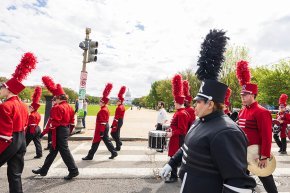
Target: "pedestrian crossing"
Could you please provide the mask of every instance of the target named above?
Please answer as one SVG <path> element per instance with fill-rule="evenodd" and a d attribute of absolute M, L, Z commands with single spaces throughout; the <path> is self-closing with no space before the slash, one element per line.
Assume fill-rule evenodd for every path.
<path fill-rule="evenodd" d="M 86 156 L 91 146 L 91 142 L 82 142 L 71 151 L 76 162 L 79 168 L 80 174 L 78 178 L 151 178 L 158 177 L 158 174 L 163 165 L 168 162 L 169 158 L 166 151 L 163 154 L 149 149 L 146 142 L 133 143 L 127 142 L 129 144 L 124 143 L 121 150 L 116 158 L 112 160 L 108 159 L 110 153 L 102 143 L 101 143 L 99 148 L 95 155 L 93 160 L 83 162 L 82 157 Z M 290 155 L 279 155 L 277 147 L 273 147 L 272 151 L 275 156 L 277 163 L 277 167 L 274 173 L 273 172 L 274 177 L 290 177 Z M 60 157 L 55 161 L 45 178 L 61 178 L 68 174 L 67 168 Z"/>

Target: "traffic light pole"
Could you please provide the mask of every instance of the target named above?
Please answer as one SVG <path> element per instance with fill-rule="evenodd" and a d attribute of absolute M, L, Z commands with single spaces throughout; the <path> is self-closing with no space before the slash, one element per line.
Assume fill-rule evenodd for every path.
<path fill-rule="evenodd" d="M 77 123 L 75 131 L 75 133 L 79 133 L 77 132 L 83 133 L 85 132 L 85 128 L 83 127 L 82 120 L 84 117 L 84 111 L 83 104 L 85 99 L 86 91 L 86 85 L 87 75 L 86 66 L 88 55 L 89 50 L 88 49 L 84 49 L 83 58 L 83 62 L 81 74 L 80 79 L 80 84 L 78 98 L 78 106 L 77 119 Z M 86 36 L 85 40 L 87 43 L 90 39 L 89 38 L 89 34 L 91 33 L 91 29 L 90 28 L 86 28 Z"/>

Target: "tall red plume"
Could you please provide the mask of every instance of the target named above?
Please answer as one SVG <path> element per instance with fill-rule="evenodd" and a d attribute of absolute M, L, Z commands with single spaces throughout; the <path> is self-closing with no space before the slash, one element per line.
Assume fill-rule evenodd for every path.
<path fill-rule="evenodd" d="M 39 103 L 40 97 L 41 99 L 42 90 L 40 86 L 37 86 L 34 91 L 33 95 L 32 96 L 32 102 L 35 103 Z"/>
<path fill-rule="evenodd" d="M 183 90 L 184 96 L 190 96 L 190 89 L 189 82 L 186 80 L 184 80 L 183 83 Z"/>
<path fill-rule="evenodd" d="M 23 55 L 21 60 L 17 67 L 16 68 L 15 72 L 11 75 L 15 78 L 20 82 L 27 77 L 28 74 L 36 67 L 37 59 L 33 54 L 33 53 L 28 52 Z"/>
<path fill-rule="evenodd" d="M 227 91 L 226 92 L 225 100 L 224 101 L 225 105 L 229 106 L 230 102 L 229 100 L 232 92 L 232 90 L 228 87 Z"/>
<path fill-rule="evenodd" d="M 177 74 L 173 77 L 172 82 L 172 92 L 173 96 L 181 96 L 183 95 L 183 91 L 182 76 L 179 74 Z"/>
<path fill-rule="evenodd" d="M 112 83 L 107 83 L 107 84 L 103 92 L 103 97 L 108 98 L 109 95 L 113 87 Z"/>
<path fill-rule="evenodd" d="M 123 96 L 126 90 L 126 87 L 124 86 L 122 86 L 119 91 L 118 96 L 118 98 L 123 98 Z"/>
<path fill-rule="evenodd" d="M 279 99 L 279 104 L 287 104 L 288 96 L 287 94 L 281 94 L 280 98 Z"/>
<path fill-rule="evenodd" d="M 47 76 L 43 76 L 42 79 L 42 81 L 47 89 L 53 94 L 56 88 L 56 86 L 54 82 L 51 77 Z"/>
<path fill-rule="evenodd" d="M 245 85 L 245 84 L 250 82 L 251 78 L 251 76 L 250 71 L 248 66 L 248 62 L 246 61 L 240 60 L 242 61 L 237 62 L 237 66 L 236 73 L 238 79 L 241 86 Z"/>

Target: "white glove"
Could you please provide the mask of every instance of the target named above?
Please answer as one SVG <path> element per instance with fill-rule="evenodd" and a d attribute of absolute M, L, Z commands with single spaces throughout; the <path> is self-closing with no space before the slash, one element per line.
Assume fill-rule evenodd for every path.
<path fill-rule="evenodd" d="M 167 177 L 170 172 L 172 171 L 172 167 L 168 164 L 167 164 L 161 169 L 160 174 L 160 176 L 163 178 Z"/>

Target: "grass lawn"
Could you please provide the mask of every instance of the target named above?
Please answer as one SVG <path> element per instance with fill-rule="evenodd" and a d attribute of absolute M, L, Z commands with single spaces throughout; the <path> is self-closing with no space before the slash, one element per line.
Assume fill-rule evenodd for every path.
<path fill-rule="evenodd" d="M 86 115 L 91 116 L 96 116 L 98 111 L 99 111 L 100 107 L 99 105 L 88 105 L 88 114 Z M 109 105 L 108 108 L 110 112 L 110 114 L 112 117 L 115 113 L 116 105 Z M 45 109 L 45 105 L 43 104 L 42 103 L 38 111 L 40 114 L 44 114 Z M 129 106 L 125 106 L 126 110 L 131 107 Z M 71 104 L 71 105 L 73 108 L 74 110 L 74 104 Z"/>

